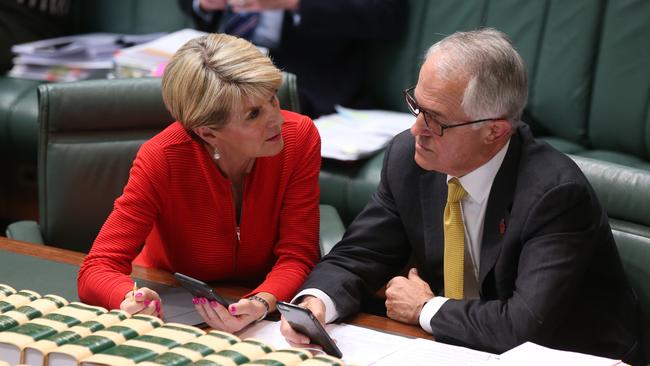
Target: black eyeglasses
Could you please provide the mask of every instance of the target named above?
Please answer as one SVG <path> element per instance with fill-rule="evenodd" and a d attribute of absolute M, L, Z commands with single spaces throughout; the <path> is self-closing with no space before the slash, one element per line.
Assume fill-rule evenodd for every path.
<path fill-rule="evenodd" d="M 431 132 L 439 136 L 443 136 L 444 130 L 447 129 L 469 125 L 492 120 L 503 119 L 501 118 L 488 118 L 454 124 L 446 124 L 439 121 L 428 111 L 420 107 L 416 101 L 413 93 L 415 86 L 403 90 L 403 92 L 407 106 L 410 112 L 417 118 L 419 114 L 422 114 L 424 119 L 426 129 Z"/>

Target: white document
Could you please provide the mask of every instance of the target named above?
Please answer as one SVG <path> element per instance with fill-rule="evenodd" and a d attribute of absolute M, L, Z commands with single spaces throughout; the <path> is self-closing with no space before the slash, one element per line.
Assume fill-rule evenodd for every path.
<path fill-rule="evenodd" d="M 360 159 L 378 151 L 387 145 L 392 138 L 402 131 L 411 127 L 415 120 L 414 116 L 408 113 L 378 110 L 357 110 L 336 106 L 337 113 L 320 117 L 314 121 L 321 137 L 322 157 L 347 161 Z"/>
<path fill-rule="evenodd" d="M 86 54 L 90 51 L 95 50 L 105 51 L 109 53 L 119 48 L 117 41 L 123 36 L 113 33 L 91 33 L 85 34 L 75 35 L 46 39 L 15 45 L 11 47 L 12 52 L 18 54 L 54 58 L 72 55 Z"/>
<path fill-rule="evenodd" d="M 496 355 L 489 353 L 432 341 L 420 338 L 411 341 L 408 346 L 372 364 L 376 366 L 403 365 L 418 366 L 432 365 L 441 366 L 465 366 L 484 365 L 488 360 L 495 359 L 499 359 Z"/>
<path fill-rule="evenodd" d="M 123 49 L 123 52 L 128 52 L 136 50 L 145 50 L 148 52 L 165 55 L 170 58 L 183 44 L 192 39 L 199 37 L 208 33 L 192 29 L 187 28 L 163 36 L 148 42 L 135 46 Z"/>
<path fill-rule="evenodd" d="M 526 365 L 530 366 L 541 365 L 564 365 L 579 366 L 583 365 L 588 366 L 609 366 L 622 364 L 621 361 L 574 352 L 556 350 L 535 344 L 530 342 L 529 341 L 500 355 L 500 361 L 496 363 L 490 363 L 490 365 L 498 366 L 505 365 Z"/>
<path fill-rule="evenodd" d="M 207 33 L 191 29 L 182 29 L 149 42 L 143 43 L 136 46 L 125 48 L 116 53 L 114 60 L 117 66 L 124 66 L 146 70 L 151 73 L 161 65 L 166 65 L 177 50 L 188 41 L 206 34 Z"/>
<path fill-rule="evenodd" d="M 342 360 L 347 364 L 366 365 L 370 365 L 382 358 L 407 346 L 413 339 L 386 333 L 352 325 L 344 324 L 329 324 L 325 327 L 331 337 L 335 340 L 343 355 Z M 280 322 L 262 321 L 237 334 L 237 336 L 243 339 L 248 338 L 255 338 L 268 343 L 277 349 L 291 347 L 280 333 Z"/>
<path fill-rule="evenodd" d="M 83 54 L 79 54 L 56 57 L 57 58 L 31 55 L 28 54 L 16 57 L 13 60 L 14 65 L 27 65 L 50 66 L 62 66 L 70 68 L 91 69 L 111 69 L 113 66 L 112 56 L 110 54 L 106 56 L 100 56 L 91 58 Z"/>

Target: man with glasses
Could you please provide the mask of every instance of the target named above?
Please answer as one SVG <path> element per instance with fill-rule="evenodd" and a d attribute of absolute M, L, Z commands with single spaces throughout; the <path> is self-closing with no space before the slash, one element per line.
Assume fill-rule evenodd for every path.
<path fill-rule="evenodd" d="M 362 298 L 386 284 L 386 307 L 389 318 L 420 326 L 438 340 L 500 354 L 528 340 L 554 348 L 600 355 L 633 363 L 640 362 L 637 300 L 625 277 L 605 212 L 579 168 L 567 156 L 534 139 L 528 127 L 519 121 L 527 100 L 527 78 L 522 59 L 502 32 L 491 29 L 454 33 L 431 47 L 421 68 L 417 85 L 404 91 L 405 103 L 416 118 L 413 127 L 397 136 L 386 149 L 380 184 L 369 202 L 348 229 L 342 241 L 316 266 L 295 300 L 311 310 L 323 323 L 341 319 L 360 310 Z M 293 344 L 310 342 L 283 321 L 282 332 Z M 396 276 L 409 262 L 414 264 L 406 276 Z"/>

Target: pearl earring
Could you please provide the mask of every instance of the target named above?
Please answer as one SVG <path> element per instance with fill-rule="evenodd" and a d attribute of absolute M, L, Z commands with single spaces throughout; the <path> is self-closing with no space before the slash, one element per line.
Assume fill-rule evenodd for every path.
<path fill-rule="evenodd" d="M 213 159 L 215 160 L 219 160 L 221 156 L 219 152 L 216 148 L 214 148 Z"/>

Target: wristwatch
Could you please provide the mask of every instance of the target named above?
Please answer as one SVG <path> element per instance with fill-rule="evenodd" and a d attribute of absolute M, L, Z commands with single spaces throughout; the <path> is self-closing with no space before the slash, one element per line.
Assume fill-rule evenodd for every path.
<path fill-rule="evenodd" d="M 251 296 L 247 298 L 252 301 L 257 301 L 263 304 L 265 308 L 265 310 L 262 316 L 255 321 L 258 322 L 264 319 L 268 314 L 270 308 L 269 304 L 264 298 L 254 295 Z"/>

